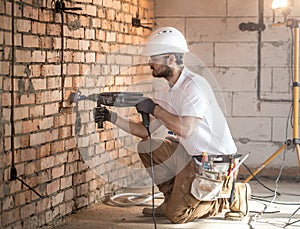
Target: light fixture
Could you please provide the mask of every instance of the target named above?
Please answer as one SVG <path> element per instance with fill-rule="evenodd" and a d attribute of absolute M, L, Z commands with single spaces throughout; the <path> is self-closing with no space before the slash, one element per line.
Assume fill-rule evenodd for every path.
<path fill-rule="evenodd" d="M 288 4 L 288 0 L 273 0 L 272 5 L 272 9 L 275 10 L 281 8 L 283 8 L 287 7 Z"/>
<path fill-rule="evenodd" d="M 273 18 L 273 23 L 275 20 L 275 12 L 279 10 L 281 10 L 281 13 L 284 17 L 284 22 L 288 21 L 287 20 L 287 17 L 291 12 L 292 7 L 294 3 L 294 0 L 273 0 L 272 2 Z"/>

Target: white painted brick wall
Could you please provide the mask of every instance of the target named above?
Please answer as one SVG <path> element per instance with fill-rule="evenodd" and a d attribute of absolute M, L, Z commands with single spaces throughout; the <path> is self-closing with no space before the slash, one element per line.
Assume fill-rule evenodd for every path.
<path fill-rule="evenodd" d="M 217 66 L 228 67 L 248 67 L 252 66 L 252 67 L 256 66 L 257 58 L 257 45 L 253 43 L 216 43 L 215 46 L 215 65 Z"/>
<path fill-rule="evenodd" d="M 259 108 L 257 103 L 256 92 L 239 92 L 233 94 L 233 116 L 238 117 L 255 117 L 259 112 Z"/>
<path fill-rule="evenodd" d="M 255 33 L 245 32 L 241 32 L 238 28 L 240 23 L 247 22 L 254 19 L 252 18 L 229 18 L 225 17 L 211 18 L 204 18 L 186 18 L 186 37 L 189 42 L 249 42 L 256 42 L 257 38 Z"/>
<path fill-rule="evenodd" d="M 277 41 L 279 42 L 274 42 L 264 43 L 262 49 L 262 65 L 265 67 L 285 67 L 289 65 L 290 63 L 290 55 L 289 55 L 291 48 L 290 43 L 285 42 L 281 41 Z"/>
<path fill-rule="evenodd" d="M 282 143 L 262 142 L 248 142 L 244 143 L 240 142 L 237 142 L 237 147 L 240 149 L 244 149 L 240 153 L 246 153 L 250 152 L 250 155 L 246 161 L 247 166 L 251 167 L 255 167 L 259 165 L 260 165 L 279 149 L 282 145 Z M 297 167 L 297 157 L 295 152 L 290 150 L 286 153 L 286 165 L 289 165 L 289 167 Z M 279 171 L 279 169 L 282 164 L 282 162 L 283 152 L 275 158 L 267 167 L 278 168 Z"/>
<path fill-rule="evenodd" d="M 280 68 L 275 67 L 273 68 L 269 67 L 267 68 L 263 68 L 261 72 L 261 94 L 262 98 L 274 99 L 279 100 L 291 100 L 292 98 L 291 92 L 292 90 L 292 85 L 291 83 L 293 75 L 293 71 L 288 67 Z"/>
<path fill-rule="evenodd" d="M 276 25 L 272 23 L 272 18 L 270 18 L 265 20 L 265 24 L 267 28 L 263 33 L 263 34 L 262 38 L 263 42 L 277 42 L 281 41 L 286 42 L 290 40 L 291 38 L 291 33 L 290 28 L 289 28 L 285 26 L 276 26 Z"/>
<path fill-rule="evenodd" d="M 229 68 L 224 67 L 220 68 L 211 68 L 212 73 L 215 77 L 219 85 L 219 89 L 221 89 L 221 91 L 238 92 L 252 92 L 256 91 L 256 79 L 257 75 L 256 70 L 255 68 Z"/>
<path fill-rule="evenodd" d="M 180 17 L 164 18 L 165 17 L 161 18 L 156 18 L 155 21 L 156 22 L 158 26 L 171 26 L 175 27 L 183 33 L 185 33 L 185 19 Z"/>
<path fill-rule="evenodd" d="M 246 116 L 259 117 L 287 117 L 289 111 L 290 103 L 284 102 L 260 102 L 257 98 L 257 97 L 256 93 L 250 92 L 251 93 L 244 92 L 240 92 L 238 93 L 234 93 L 233 96 L 233 115 L 235 116 L 242 117 Z"/>
<path fill-rule="evenodd" d="M 197 16 L 198 17 L 218 17 L 226 15 L 226 0 L 212 0 L 208 1 L 190 0 L 184 0 L 186 1 L 178 0 L 171 0 L 173 1 L 165 0 L 155 0 L 155 15 L 158 17 L 166 17 L 164 16 L 173 17 L 193 17 Z"/>
<path fill-rule="evenodd" d="M 258 0 L 243 0 L 241 4 L 241 1 L 239 0 L 228 0 L 228 6 L 227 8 L 228 12 L 228 16 L 233 17 L 243 17 L 247 16 L 256 17 L 258 13 L 258 9 L 257 4 L 258 6 Z"/>
<path fill-rule="evenodd" d="M 252 141 L 270 141 L 271 139 L 272 118 L 258 117 L 249 117 L 245 116 L 247 117 L 228 118 L 231 127 L 232 133 L 235 137 L 237 139 L 243 138 L 248 139 Z"/>
<path fill-rule="evenodd" d="M 207 66 L 213 66 L 214 58 L 213 52 L 212 51 L 214 47 L 214 44 L 212 43 L 194 43 L 196 44 L 191 44 L 189 47 L 190 51 L 195 55 Z"/>
<path fill-rule="evenodd" d="M 273 118 L 272 121 L 272 141 L 282 142 L 282 139 L 288 138 L 291 139 L 293 138 L 293 133 L 291 130 L 290 120 L 287 119 L 287 117 L 283 118 L 279 117 L 280 118 Z"/>

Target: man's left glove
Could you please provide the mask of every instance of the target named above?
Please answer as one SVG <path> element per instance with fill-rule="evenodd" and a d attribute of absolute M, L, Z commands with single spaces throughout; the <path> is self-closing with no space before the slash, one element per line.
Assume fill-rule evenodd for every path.
<path fill-rule="evenodd" d="M 136 108 L 139 113 L 146 113 L 154 115 L 154 111 L 155 107 L 157 104 L 153 102 L 153 100 L 147 97 L 145 97 L 145 99 L 140 102 L 136 105 Z"/>
<path fill-rule="evenodd" d="M 114 112 L 109 110 L 104 106 L 100 107 L 98 107 L 94 108 L 93 115 L 94 113 L 94 119 L 95 123 L 103 123 L 104 121 L 108 121 L 114 124 L 116 124 L 115 123 L 117 119 L 117 113 Z"/>

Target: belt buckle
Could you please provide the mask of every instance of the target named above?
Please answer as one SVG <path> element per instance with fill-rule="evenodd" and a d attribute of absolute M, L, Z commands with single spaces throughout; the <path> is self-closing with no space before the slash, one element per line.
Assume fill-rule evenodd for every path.
<path fill-rule="evenodd" d="M 218 163 L 224 162 L 224 156 L 222 155 L 214 155 L 209 159 L 212 161 Z"/>

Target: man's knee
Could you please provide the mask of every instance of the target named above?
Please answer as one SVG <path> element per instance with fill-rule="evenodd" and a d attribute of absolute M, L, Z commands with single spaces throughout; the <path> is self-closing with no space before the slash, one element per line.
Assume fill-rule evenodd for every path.
<path fill-rule="evenodd" d="M 148 139 L 140 141 L 137 146 L 137 149 L 138 153 L 149 153 L 159 149 L 162 145 L 163 144 L 163 140 L 161 139 L 157 139 L 153 138 L 150 140 Z"/>
<path fill-rule="evenodd" d="M 145 143 L 144 142 L 146 141 L 143 140 L 139 142 L 137 146 L 137 152 L 140 153 L 145 153 L 146 152 L 145 147 Z"/>

